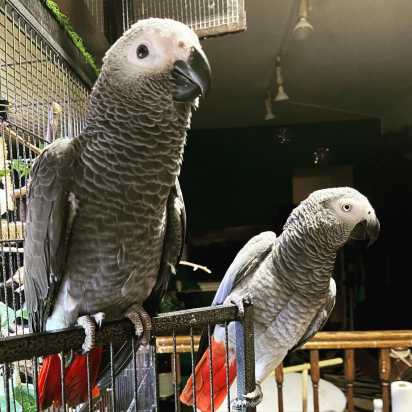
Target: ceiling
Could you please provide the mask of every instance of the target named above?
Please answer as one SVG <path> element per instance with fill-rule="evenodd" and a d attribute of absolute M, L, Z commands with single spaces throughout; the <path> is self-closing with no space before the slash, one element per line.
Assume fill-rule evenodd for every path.
<path fill-rule="evenodd" d="M 298 0 L 246 0 L 248 30 L 243 33 L 208 39 L 203 42 L 213 68 L 213 90 L 194 117 L 193 127 L 198 129 L 278 124 L 287 124 L 371 118 L 380 118 L 385 129 L 397 129 L 408 123 L 412 113 L 412 2 L 408 0 L 347 0 L 343 1 L 321 0 L 312 0 L 309 20 L 315 29 L 309 38 L 300 42 L 286 35 L 295 24 Z M 285 89 L 290 98 L 287 102 L 274 103 L 273 110 L 277 119 L 270 121 L 264 121 L 265 108 L 264 104 L 265 94 L 273 76 L 275 58 L 281 48 Z"/>

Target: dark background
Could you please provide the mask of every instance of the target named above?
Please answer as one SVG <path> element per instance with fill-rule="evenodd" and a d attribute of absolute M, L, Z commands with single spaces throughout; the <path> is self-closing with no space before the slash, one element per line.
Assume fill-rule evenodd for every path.
<path fill-rule="evenodd" d="M 394 329 L 411 328 L 409 311 L 405 309 L 409 300 L 412 285 L 410 263 L 410 239 L 412 232 L 412 187 L 410 180 L 412 173 L 412 160 L 407 160 L 411 140 L 408 129 L 389 135 L 382 135 L 379 120 L 334 123 L 325 123 L 287 127 L 287 132 L 290 142 L 281 144 L 278 137 L 279 128 L 270 127 L 191 131 L 188 139 L 181 178 L 188 218 L 188 240 L 191 260 L 206 264 L 213 272 L 212 279 L 219 280 L 247 238 L 208 246 L 192 246 L 196 237 L 210 231 L 235 226 L 260 226 L 266 230 L 271 229 L 279 233 L 286 218 L 292 208 L 292 175 L 296 168 L 322 168 L 339 165 L 352 165 L 354 169 L 354 187 L 367 196 L 374 207 L 381 224 L 380 238 L 371 248 L 361 251 L 365 271 L 362 281 L 362 298 L 355 299 L 354 316 L 354 329 Z M 320 146 L 330 147 L 330 159 L 326 165 L 314 165 L 313 152 Z M 355 269 L 348 282 L 357 285 L 359 275 L 354 261 Z M 194 280 L 205 276 L 197 272 L 191 272 Z M 345 253 L 350 266 L 351 253 Z"/>

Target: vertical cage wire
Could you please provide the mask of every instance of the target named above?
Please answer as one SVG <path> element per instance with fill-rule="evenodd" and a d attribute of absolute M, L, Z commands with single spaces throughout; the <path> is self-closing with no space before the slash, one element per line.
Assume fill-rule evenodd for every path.
<path fill-rule="evenodd" d="M 8 336 L 27 332 L 27 315 L 24 309 L 23 248 L 23 240 L 26 200 L 26 185 L 31 164 L 44 146 L 56 138 L 64 136 L 72 137 L 80 133 L 83 126 L 89 90 L 58 53 L 54 49 L 17 10 L 11 1 L 3 0 L 0 3 L 0 216 L 0 271 L 0 302 L 1 336 Z M 29 369 L 26 362 L 24 367 L 21 363 L 16 368 L 24 371 L 23 376 Z"/>
<path fill-rule="evenodd" d="M 104 0 L 83 0 L 86 5 L 90 13 L 94 20 L 96 27 L 99 31 L 104 32 Z"/>
<path fill-rule="evenodd" d="M 23 274 L 24 224 L 26 213 L 26 186 L 30 169 L 33 161 L 45 145 L 62 136 L 72 137 L 78 135 L 83 127 L 89 90 L 61 56 L 9 0 L 0 0 L 0 258 L 0 338 L 28 333 L 27 314 L 24 305 L 24 278 Z M 0 384 L 7 399 L 7 410 L 23 411 L 38 407 L 36 392 L 36 385 L 39 360 L 36 358 L 2 365 Z"/>

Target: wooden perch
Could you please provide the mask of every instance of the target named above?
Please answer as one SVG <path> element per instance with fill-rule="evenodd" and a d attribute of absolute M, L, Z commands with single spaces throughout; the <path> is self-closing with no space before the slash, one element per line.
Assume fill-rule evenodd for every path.
<path fill-rule="evenodd" d="M 1 229 L 0 240 L 16 241 L 20 241 L 23 240 L 24 224 L 24 223 L 19 221 L 15 222 L 9 222 L 6 220 L 2 219 L 1 222 Z M 4 250 L 4 252 L 6 248 L 2 247 L 4 248 L 0 248 L 0 250 Z"/>
<path fill-rule="evenodd" d="M 24 266 L 20 266 L 22 267 L 19 267 L 13 276 L 8 279 L 7 278 L 6 285 L 12 285 L 13 282 L 17 283 L 19 285 L 23 285 L 24 279 Z"/>
<path fill-rule="evenodd" d="M 42 149 L 41 149 L 27 141 L 27 140 L 20 136 L 13 130 L 9 127 L 7 125 L 4 129 L 5 131 L 9 136 L 11 138 L 17 142 L 22 144 L 23 145 L 28 148 L 37 155 L 41 154 Z"/>
<path fill-rule="evenodd" d="M 14 189 L 13 194 L 12 192 L 12 197 L 15 199 L 17 199 L 25 197 L 27 194 L 27 187 L 25 186 L 22 187 Z"/>
<path fill-rule="evenodd" d="M 195 271 L 199 269 L 209 274 L 211 274 L 212 273 L 210 269 L 209 269 L 205 266 L 200 265 L 190 262 L 181 260 L 179 263 L 181 265 L 188 266 L 193 268 L 193 271 Z"/>

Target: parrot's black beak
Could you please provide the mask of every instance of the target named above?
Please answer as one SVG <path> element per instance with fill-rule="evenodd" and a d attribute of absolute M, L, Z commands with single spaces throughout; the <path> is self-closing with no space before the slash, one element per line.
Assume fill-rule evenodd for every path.
<path fill-rule="evenodd" d="M 367 219 L 357 224 L 351 233 L 350 238 L 356 240 L 368 240 L 368 247 L 374 243 L 377 239 L 379 235 L 380 231 L 380 223 L 376 216 Z"/>
<path fill-rule="evenodd" d="M 175 101 L 185 103 L 190 103 L 200 96 L 206 96 L 211 87 L 211 67 L 205 54 L 193 48 L 187 63 L 181 59 L 175 62 L 172 73 L 175 88 L 173 92 L 173 97 Z"/>

